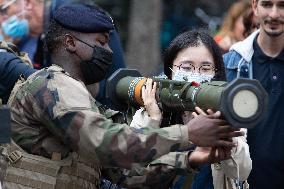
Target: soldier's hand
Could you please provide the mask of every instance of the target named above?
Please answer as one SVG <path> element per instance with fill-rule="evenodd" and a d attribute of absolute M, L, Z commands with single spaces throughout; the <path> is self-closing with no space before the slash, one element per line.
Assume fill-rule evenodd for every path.
<path fill-rule="evenodd" d="M 156 82 L 153 83 L 152 79 L 147 79 L 146 84 L 146 86 L 143 86 L 142 89 L 142 97 L 144 104 L 144 106 L 148 114 L 152 119 L 160 121 L 162 119 L 162 115 L 161 111 L 158 106 L 155 96 L 156 92 L 156 88 L 157 84 Z"/>
<path fill-rule="evenodd" d="M 201 165 L 207 163 L 213 164 L 221 161 L 226 160 L 231 158 L 231 150 L 230 148 L 226 148 L 206 147 L 196 147 L 196 149 L 192 152 L 190 154 L 188 158 L 188 163 L 191 168 L 196 168 Z"/>
<path fill-rule="evenodd" d="M 218 111 L 211 115 L 204 115 L 202 114 L 197 116 L 193 119 L 187 123 L 189 140 L 198 146 L 203 147 L 234 147 L 236 146 L 231 139 L 234 137 L 243 136 L 244 134 L 243 132 L 239 131 L 239 129 L 234 128 L 228 125 L 228 123 L 224 120 L 220 119 L 221 113 Z"/>

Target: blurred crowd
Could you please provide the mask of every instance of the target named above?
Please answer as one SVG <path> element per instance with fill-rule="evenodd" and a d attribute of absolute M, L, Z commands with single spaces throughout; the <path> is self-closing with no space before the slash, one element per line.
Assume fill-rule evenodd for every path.
<path fill-rule="evenodd" d="M 50 65 L 48 58 L 44 49 L 43 39 L 44 37 L 44 31 L 47 27 L 54 10 L 62 5 L 67 4 L 72 2 L 76 2 L 76 0 L 69 1 L 63 0 L 46 1 L 42 0 L 16 0 L 12 1 L 6 0 L 1 0 L 1 10 L 0 19 L 1 23 L 0 34 L 0 39 L 4 39 L 5 41 L 9 41 L 17 45 L 20 50 L 28 53 L 36 69 L 39 69 Z M 234 2 L 225 15 L 223 23 L 220 29 L 217 33 L 214 38 L 219 45 L 223 50 L 223 52 L 227 52 L 232 44 L 245 38 L 256 29 L 258 25 L 251 8 L 249 0 L 244 0 Z M 119 55 L 119 67 L 125 67 L 122 55 Z M 122 51 L 118 35 L 116 37 L 117 41 L 115 44 L 119 43 L 118 51 Z M 118 53 L 122 54 L 122 52 Z"/>
<path fill-rule="evenodd" d="M 223 23 L 217 33 L 213 36 L 203 29 L 193 29 L 182 32 L 174 38 L 163 53 L 163 78 L 177 82 L 188 82 L 197 88 L 203 83 L 214 81 L 232 81 L 236 78 L 256 79 L 268 94 L 269 104 L 267 115 L 260 124 L 251 130 L 234 128 L 217 110 L 195 107 L 194 111 L 164 112 L 158 102 L 156 94 L 158 84 L 151 79 L 146 79 L 140 93 L 128 90 L 128 94 L 132 93 L 144 104 L 132 113 L 129 109 L 122 113 L 108 109 L 112 104 L 106 96 L 106 79 L 120 68 L 125 68 L 124 54 L 117 29 L 110 14 L 90 0 L 0 0 L 0 55 L 1 65 L 11 61 L 10 67 L 0 67 L 3 78 L 14 78 L 8 81 L 0 81 L 1 96 L 11 107 L 12 129 L 12 136 L 17 148 L 27 152 L 24 157 L 11 162 L 23 162 L 23 166 L 16 164 L 15 169 L 28 169 L 25 160 L 37 156 L 51 162 L 68 159 L 70 151 L 79 153 L 71 158 L 77 165 L 64 164 L 58 174 L 70 176 L 68 182 L 61 184 L 62 179 L 54 184 L 58 189 L 60 186 L 78 188 L 121 188 L 222 189 L 249 189 L 284 188 L 283 175 L 283 124 L 284 42 L 284 0 L 236 0 L 224 15 Z M 19 177 L 6 177 L 0 181 L 12 187 L 14 183 L 32 188 L 34 176 L 29 172 L 24 176 L 31 176 L 30 180 L 21 181 Z M 22 65 L 24 54 L 15 52 L 27 52 L 33 68 Z M 14 69 L 16 75 L 12 77 L 4 75 Z M 18 55 L 11 59 L 11 52 Z M 45 174 L 47 169 L 37 171 Z M 77 183 L 72 184 L 74 176 Z M 21 62 L 14 65 L 16 59 Z M 20 77 L 19 83 L 15 84 Z"/>

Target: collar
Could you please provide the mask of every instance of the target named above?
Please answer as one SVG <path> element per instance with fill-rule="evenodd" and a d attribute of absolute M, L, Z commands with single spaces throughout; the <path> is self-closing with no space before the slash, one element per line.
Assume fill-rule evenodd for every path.
<path fill-rule="evenodd" d="M 278 56 L 273 58 L 274 57 L 267 56 L 262 50 L 257 42 L 257 36 L 254 40 L 253 44 L 254 52 L 255 50 L 254 54 L 257 58 L 258 56 L 258 62 L 261 63 L 265 63 L 266 61 L 275 60 L 279 60 L 280 62 L 284 62 L 284 49 L 282 49 L 282 50 Z"/>
<path fill-rule="evenodd" d="M 242 57 L 246 62 L 250 62 L 254 53 L 253 44 L 254 40 L 259 33 L 259 30 L 258 30 L 254 32 L 248 37 L 244 40 L 236 43 L 230 48 L 230 51 L 233 50 L 235 51 L 242 56 Z"/>
<path fill-rule="evenodd" d="M 266 55 L 262 50 L 259 45 L 257 41 L 257 36 L 254 40 L 253 45 L 254 52 L 254 56 L 257 57 L 257 62 L 261 63 L 261 64 L 266 62 L 272 59 L 272 58 Z"/>

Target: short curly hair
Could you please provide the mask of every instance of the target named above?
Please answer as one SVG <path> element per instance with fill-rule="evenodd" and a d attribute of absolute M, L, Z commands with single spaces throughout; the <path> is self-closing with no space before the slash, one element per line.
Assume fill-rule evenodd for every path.
<path fill-rule="evenodd" d="M 62 45 L 63 41 L 63 37 L 67 34 L 79 35 L 77 34 L 79 33 L 71 30 L 66 29 L 54 20 L 52 19 L 47 30 L 45 38 L 45 44 L 49 52 L 49 53 L 53 53 L 56 50 Z"/>

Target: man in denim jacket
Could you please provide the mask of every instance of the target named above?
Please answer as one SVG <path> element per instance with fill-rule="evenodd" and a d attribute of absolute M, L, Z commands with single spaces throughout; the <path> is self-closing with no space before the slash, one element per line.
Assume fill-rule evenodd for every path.
<path fill-rule="evenodd" d="M 243 41 L 233 45 L 228 53 L 224 55 L 224 59 L 228 82 L 238 77 L 250 78 L 259 80 L 268 93 L 269 97 L 269 110 L 266 116 L 261 123 L 253 129 L 248 130 L 248 143 L 250 147 L 250 151 L 253 164 L 253 168 L 249 179 L 250 189 L 265 189 L 270 188 L 277 189 L 284 188 L 284 152 L 283 148 L 284 144 L 284 129 L 283 125 L 284 121 L 284 38 L 284 0 L 253 0 L 252 5 L 254 13 L 258 18 L 260 23 L 260 29 L 252 34 Z"/>

